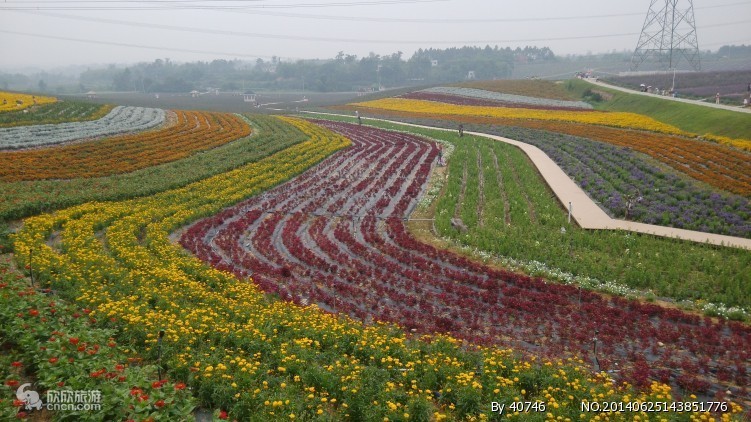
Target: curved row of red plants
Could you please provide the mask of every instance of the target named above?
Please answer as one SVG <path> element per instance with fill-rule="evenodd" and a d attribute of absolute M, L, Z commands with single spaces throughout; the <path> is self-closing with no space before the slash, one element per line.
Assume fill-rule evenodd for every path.
<path fill-rule="evenodd" d="M 417 137 L 341 123 L 318 122 L 352 139 L 353 146 L 335 155 L 294 180 L 192 225 L 181 237 L 181 244 L 211 265 L 252 279 L 266 291 L 302 305 L 315 304 L 328 311 L 345 313 L 367 322 L 374 320 L 394 322 L 416 333 L 446 332 L 472 343 L 510 346 L 539 355 L 579 355 L 604 370 L 611 370 L 624 380 L 643 386 L 656 379 L 708 396 L 722 396 L 727 389 L 745 395 L 751 367 L 751 327 L 735 322 L 719 321 L 652 304 L 611 297 L 489 267 L 420 242 L 408 233 L 404 223 L 425 184 L 439 148 Z"/>

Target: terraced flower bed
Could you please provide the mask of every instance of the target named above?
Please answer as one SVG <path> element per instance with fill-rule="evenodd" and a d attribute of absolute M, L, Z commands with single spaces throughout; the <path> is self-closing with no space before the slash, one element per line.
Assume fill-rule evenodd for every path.
<path fill-rule="evenodd" d="M 303 141 L 305 136 L 294 127 L 275 118 L 256 115 L 249 122 L 254 126 L 252 135 L 179 160 L 127 173 L 95 178 L 59 180 L 41 180 L 10 182 L 0 182 L 0 194 L 5 200 L 0 202 L 0 221 L 13 220 L 91 201 L 107 201 L 127 199 L 149 195 L 183 186 L 220 173 L 226 172 Z"/>
<path fill-rule="evenodd" d="M 481 81 L 468 81 L 456 84 L 455 86 L 509 94 L 548 99 L 553 99 L 565 101 L 575 101 L 578 99 L 561 84 L 552 81 L 538 80 L 483 80 Z"/>
<path fill-rule="evenodd" d="M 670 301 L 694 300 L 693 308 L 707 313 L 737 319 L 748 319 L 751 306 L 751 271 L 751 255 L 747 250 L 715 247 L 696 243 L 617 231 L 597 231 L 583 230 L 567 223 L 565 211 L 549 190 L 528 158 L 516 148 L 493 140 L 466 135 L 461 139 L 456 133 L 410 127 L 391 123 L 365 121 L 369 124 L 446 140 L 456 145 L 454 152 L 458 158 L 450 160 L 446 190 L 430 193 L 437 198 L 435 215 L 436 225 L 417 222 L 409 223 L 437 233 L 452 246 L 457 246 L 479 259 L 500 258 L 501 265 L 513 267 L 530 274 L 545 276 L 567 283 L 625 296 L 662 297 Z M 509 181 L 512 191 L 500 191 L 488 182 L 500 178 Z M 509 156 L 509 160 L 496 169 L 490 153 L 491 147 L 499 157 Z M 460 230 L 450 221 L 459 218 L 466 227 L 466 233 Z M 440 121 L 412 120 L 416 123 L 439 125 Z M 487 157 L 477 161 L 481 149 Z M 462 188 L 466 164 L 466 189 Z M 508 173 L 512 167 L 519 180 Z M 487 167 L 481 171 L 479 164 Z"/>
<path fill-rule="evenodd" d="M 679 177 L 670 169 L 648 161 L 645 157 L 631 149 L 571 136 L 544 131 L 494 126 L 469 125 L 464 129 L 507 137 L 539 147 L 550 157 L 578 184 L 614 218 L 633 220 L 646 223 L 741 237 L 751 237 L 751 204 L 746 197 L 728 194 L 702 185 L 689 178 Z"/>
<path fill-rule="evenodd" d="M 19 151 L 0 152 L 0 179 L 7 182 L 43 179 L 65 179 L 98 177 L 128 172 L 181 159 L 202 151 L 213 148 L 250 135 L 250 126 L 239 117 L 232 114 L 194 111 L 176 111 L 177 123 L 158 130 L 56 147 L 52 149 L 38 149 Z"/>
<path fill-rule="evenodd" d="M 115 135 L 149 129 L 165 122 L 165 111 L 161 109 L 151 108 L 117 106 L 105 116 L 97 120 L 88 122 L 71 122 L 58 124 L 23 126 L 0 128 L 0 149 L 17 149 L 55 145 L 76 140 Z"/>
<path fill-rule="evenodd" d="M 643 130 L 668 134 L 685 134 L 674 127 L 644 116 L 632 113 L 616 112 L 552 110 L 543 110 L 523 108 L 468 106 L 440 103 L 428 101 L 396 98 L 381 99 L 350 104 L 350 106 L 364 108 L 369 112 L 378 110 L 415 113 L 434 117 L 438 115 L 448 115 L 461 116 L 465 118 L 486 117 L 516 120 L 534 120 L 541 121 L 582 123 L 587 126 L 596 125 Z"/>
<path fill-rule="evenodd" d="M 110 113 L 115 106 L 109 105 L 105 105 L 66 101 L 56 102 L 24 110 L 11 111 L 0 113 L 0 128 L 34 125 L 51 124 L 97 120 Z"/>
<path fill-rule="evenodd" d="M 646 386 L 653 379 L 675 383 L 690 391 L 713 395 L 734 387 L 746 388 L 749 354 L 727 359 L 723 343 L 733 342 L 741 349 L 751 348 L 751 328 L 738 323 L 713 321 L 679 311 L 619 298 L 605 298 L 597 294 L 491 268 L 418 242 L 407 233 L 404 223 L 437 156 L 437 148 L 413 136 L 339 123 L 320 123 L 353 139 L 353 146 L 293 181 L 193 225 L 182 237 L 181 244 L 206 261 L 241 278 L 251 276 L 265 290 L 302 305 L 312 304 L 366 321 L 390 321 L 420 333 L 445 332 L 474 344 L 503 345 L 545 356 L 579 354 L 592 359 L 592 334 L 598 332 L 598 364 L 605 369 L 618 369 L 624 380 Z M 451 163 L 474 163 L 462 173 L 460 189 L 454 189 L 450 178 L 447 199 L 455 205 L 440 206 L 442 218 L 435 222 L 443 231 L 446 218 L 459 216 L 473 229 L 490 221 L 515 224 L 524 219 L 542 220 L 545 225 L 558 225 L 560 210 L 534 207 L 528 185 L 516 164 L 510 166 L 508 150 L 483 147 L 482 151 L 457 147 Z M 487 194 L 500 190 L 511 202 L 504 217 L 502 203 Z M 487 175 L 477 183 L 478 173 Z"/>
<path fill-rule="evenodd" d="M 579 418 L 581 400 L 672 401 L 665 385 L 649 384 L 641 394 L 627 386 L 612 385 L 606 375 L 590 376 L 580 362 L 555 359 L 520 360 L 511 350 L 465 346 L 460 341 L 444 336 L 412 336 L 391 325 L 375 324 L 368 327 L 342 316 L 333 316 L 314 306 L 302 307 L 269 299 L 254 284 L 208 268 L 170 243 L 168 233 L 202 216 L 213 215 L 226 206 L 253 195 L 256 195 L 347 144 L 343 139 L 309 125 L 295 122 L 311 139 L 266 159 L 186 187 L 147 198 L 117 203 L 92 203 L 26 220 L 14 243 L 22 266 L 30 263 L 25 257 L 34 249 L 33 271 L 51 287 L 68 292 L 80 305 L 91 309 L 90 317 L 118 329 L 122 342 L 143 353 L 144 360 L 153 361 L 156 330 L 165 329 L 163 354 L 171 378 L 188 384 L 202 405 L 229 412 L 229 417 L 245 420 L 259 418 L 278 420 L 295 418 L 304 420 L 444 419 L 495 417 L 486 404 L 495 400 L 503 403 L 525 400 L 546 402 L 546 412 L 538 417 Z M 365 200 L 385 212 L 404 213 L 405 199 L 415 195 L 408 187 L 419 185 L 419 179 L 407 180 L 390 168 L 386 169 L 386 190 L 391 196 Z M 423 166 L 412 167 L 413 162 L 431 162 L 418 153 L 426 150 L 435 156 L 435 147 L 420 141 L 418 146 L 401 136 L 399 142 L 389 141 L 391 134 L 374 144 L 369 153 L 388 152 L 377 146 L 378 142 L 392 143 L 392 153 L 410 151 L 406 157 L 414 175 L 421 174 Z M 432 275 L 424 264 L 443 270 L 442 278 L 478 272 L 437 266 L 444 252 L 432 259 L 430 249 L 406 254 L 420 254 L 415 258 L 415 270 Z M 340 174 L 327 173 L 326 178 L 350 187 L 344 176 L 351 175 L 356 179 L 384 172 L 384 168 L 363 168 L 360 163 L 339 166 Z M 719 332 L 720 339 L 737 339 L 743 351 L 744 332 L 731 323 Z M 398 251 L 409 238 L 397 236 L 382 247 Z M 399 231 L 398 219 L 385 221 L 380 231 Z M 390 262 L 396 273 L 402 279 L 406 261 Z M 351 208 L 363 203 L 361 195 L 347 198 Z M 542 283 L 522 277 L 523 283 L 544 288 Z M 290 199 L 289 206 L 299 200 L 315 202 L 315 197 Z M 373 189 L 368 182 L 357 189 L 366 192 Z M 279 197 L 261 196 L 262 201 L 275 202 Z M 346 274 L 344 266 L 331 274 L 337 276 Z M 341 229 L 327 237 L 335 243 Z M 377 224 L 372 217 L 364 218 L 363 224 Z M 584 293 L 585 304 L 597 296 Z M 475 288 L 454 282 L 456 289 Z M 690 329 L 678 333 L 682 338 L 689 336 Z M 332 190 L 336 204 L 343 198 Z M 736 414 L 742 411 L 738 406 L 728 406 Z M 646 413 L 630 413 L 628 417 L 648 415 Z M 281 188 L 287 195 L 297 189 Z M 465 260 L 452 258 L 457 265 Z M 290 277 L 275 280 L 289 282 Z"/>
<path fill-rule="evenodd" d="M 517 139 L 540 147 L 615 218 L 623 218 L 646 223 L 741 237 L 751 237 L 751 204 L 747 197 L 722 193 L 695 183 L 692 179 L 679 177 L 658 166 L 650 164 L 636 152 L 627 147 L 618 147 L 603 143 L 536 131 L 532 134 L 522 135 L 520 130 L 503 131 Z"/>
<path fill-rule="evenodd" d="M 370 110 L 369 115 L 400 119 L 420 120 L 438 126 L 465 124 L 474 124 L 523 127 L 573 135 L 633 149 L 646 154 L 695 179 L 725 191 L 749 197 L 751 193 L 751 153 L 724 145 L 681 137 L 622 128 L 623 129 L 567 122 L 498 118 L 477 116 L 435 115 L 428 116 L 423 112 Z M 343 108 L 347 111 L 357 109 L 351 105 Z"/>
<path fill-rule="evenodd" d="M 526 96 L 464 87 L 434 87 L 415 92 L 415 94 L 431 95 L 442 95 L 452 97 L 458 97 L 475 100 L 485 100 L 495 102 L 495 106 L 502 105 L 508 107 L 523 107 L 533 109 L 572 110 L 591 110 L 592 106 L 586 102 L 580 101 L 570 101 Z M 459 104 L 462 105 L 487 105 L 485 104 Z"/>

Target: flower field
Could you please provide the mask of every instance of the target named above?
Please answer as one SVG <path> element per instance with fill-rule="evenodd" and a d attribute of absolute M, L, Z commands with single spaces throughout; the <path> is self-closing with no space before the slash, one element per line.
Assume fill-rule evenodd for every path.
<path fill-rule="evenodd" d="M 684 134 L 679 129 L 644 116 L 632 113 L 616 112 L 548 110 L 517 108 L 477 106 L 467 106 L 398 98 L 381 99 L 350 104 L 350 106 L 371 109 L 432 115 L 450 115 L 509 119 L 553 121 L 581 123 L 588 125 L 599 125 L 643 130 L 668 134 Z"/>
<path fill-rule="evenodd" d="M 98 177 L 128 172 L 177 160 L 202 151 L 216 147 L 249 135 L 250 131 L 249 125 L 239 117 L 230 114 L 193 111 L 176 111 L 177 119 L 176 123 L 162 129 L 55 147 L 54 150 L 40 149 L 0 152 L 0 181 L 15 181 L 45 179 L 65 179 Z"/>
<path fill-rule="evenodd" d="M 40 180 L 9 182 L 0 182 L 0 194 L 5 200 L 0 202 L 0 221 L 13 220 L 80 204 L 91 201 L 107 201 L 129 199 L 177 188 L 220 173 L 226 172 L 303 141 L 306 137 L 293 126 L 285 123 L 278 119 L 256 115 L 249 120 L 253 127 L 252 135 L 179 160 L 127 173 L 101 177 L 58 180 Z"/>
<path fill-rule="evenodd" d="M 372 114 L 399 119 L 417 119 L 440 126 L 446 126 L 448 122 L 453 122 L 453 128 L 460 123 L 502 126 L 513 126 L 537 129 L 566 134 L 599 141 L 622 147 L 630 148 L 648 155 L 693 178 L 725 191 L 745 196 L 751 196 L 751 153 L 726 146 L 670 135 L 594 125 L 566 122 L 483 117 L 479 116 L 436 115 L 427 116 L 423 113 L 404 111 L 371 110 Z M 350 105 L 344 108 L 350 110 L 357 108 Z"/>
<path fill-rule="evenodd" d="M 647 223 L 740 237 L 751 237 L 751 204 L 746 197 L 722 193 L 699 184 L 690 178 L 680 177 L 655 164 L 651 164 L 642 156 L 631 149 L 548 132 L 502 129 L 504 135 L 539 147 L 614 217 Z M 483 131 L 490 133 L 498 131 L 488 127 Z"/>
<path fill-rule="evenodd" d="M 649 160 L 632 149 L 551 132 L 520 128 L 480 125 L 466 125 L 465 130 L 487 133 L 506 137 L 537 146 L 549 156 L 575 181 L 614 218 L 625 219 L 630 199 L 632 206 L 626 219 L 647 223 L 740 237 L 751 237 L 751 205 L 746 197 L 728 194 L 702 185 L 687 177 L 678 177 L 672 169 Z"/>
<path fill-rule="evenodd" d="M 22 110 L 36 105 L 40 105 L 57 102 L 57 99 L 53 97 L 39 96 L 10 92 L 0 91 L 0 113 L 16 110 Z"/>
<path fill-rule="evenodd" d="M 12 111 L 0 113 L 0 128 L 20 126 L 51 124 L 55 124 L 67 122 L 96 120 L 101 118 L 110 113 L 115 106 L 94 104 L 79 102 L 63 101 L 59 101 L 30 109 Z"/>
<path fill-rule="evenodd" d="M 95 121 L 77 122 L 70 122 L 58 124 L 23 126 L 0 128 L 0 149 L 16 149 L 55 145 L 76 140 L 105 136 L 110 136 L 130 132 L 149 129 L 165 122 L 165 110 L 152 108 L 117 106 L 105 116 Z"/>
<path fill-rule="evenodd" d="M 514 147 L 483 138 L 468 136 L 461 138 L 454 133 L 376 122 L 368 124 L 423 135 L 453 143 L 459 159 L 449 160 L 446 188 L 437 192 L 436 208 L 428 217 L 436 217 L 435 226 L 427 225 L 452 245 L 476 251 L 475 258 L 502 257 L 501 265 L 520 269 L 527 273 L 624 296 L 663 297 L 671 301 L 696 300 L 695 308 L 708 314 L 740 319 L 748 318 L 751 307 L 751 271 L 751 254 L 741 249 L 712 247 L 707 245 L 615 231 L 590 231 L 567 225 L 565 213 L 525 155 Z M 496 157 L 510 157 L 508 162 L 498 161 L 501 167 L 515 168 L 518 179 L 513 179 L 514 195 L 498 191 L 488 181 L 498 180 L 491 155 L 477 162 L 478 149 L 496 149 Z M 529 136 L 529 132 L 495 127 L 502 135 Z M 458 231 L 450 221 L 459 217 L 467 228 L 467 232 Z M 412 121 L 440 127 L 441 121 Z M 464 177 L 464 160 L 467 164 L 466 189 L 462 189 Z M 489 169 L 482 171 L 476 166 L 493 164 Z M 492 186 L 482 191 L 476 186 Z M 560 227 L 566 227 L 566 233 L 562 235 Z"/>
<path fill-rule="evenodd" d="M 302 305 L 312 304 L 365 321 L 389 321 L 421 333 L 445 332 L 474 344 L 497 344 L 546 355 L 566 355 L 567 351 L 589 356 L 591 344 L 588 334 L 599 330 L 602 351 L 598 358 L 604 369 L 618 369 L 633 375 L 638 361 L 641 381 L 624 376 L 627 381 L 645 384 L 650 377 L 676 383 L 689 390 L 713 395 L 726 388 L 728 380 L 742 388 L 748 386 L 746 357 L 724 361 L 724 340 L 717 338 L 703 340 L 706 331 L 732 342 L 751 343 L 751 328 L 731 322 L 729 331 L 708 319 L 622 299 L 604 299 L 599 295 L 491 269 L 419 243 L 407 233 L 403 221 L 414 203 L 437 153 L 434 146 L 426 145 L 417 138 L 343 124 L 324 124 L 352 139 L 355 145 L 289 183 L 193 225 L 183 236 L 180 242 L 200 258 L 239 277 L 251 276 L 263 289 Z M 532 208 L 531 193 L 515 191 L 522 177 L 505 156 L 498 157 L 495 152 L 475 151 L 479 167 L 466 171 L 459 195 L 448 195 L 456 202 L 454 216 L 461 216 L 468 226 L 482 226 L 482 221 L 499 220 L 504 225 L 503 204 L 494 197 L 481 204 L 482 192 L 503 191 L 511 203 L 505 219 L 515 226 L 530 218 L 554 219 L 549 213 L 562 214 L 555 209 Z M 711 360 L 720 368 L 738 368 L 729 379 L 719 380 L 713 374 L 718 370 L 707 365 Z M 458 147 L 451 162 L 466 163 L 475 161 L 462 156 L 468 150 Z M 493 173 L 479 182 L 467 174 Z M 500 174 L 497 162 L 505 163 Z M 536 312 L 541 305 L 547 313 Z M 451 178 L 447 190 L 453 191 Z"/>
<path fill-rule="evenodd" d="M 467 81 L 455 85 L 459 87 L 475 89 L 537 98 L 544 99 L 552 99 L 566 101 L 574 101 L 578 100 L 562 85 L 551 81 L 537 80 L 485 80 L 481 81 Z"/>
<path fill-rule="evenodd" d="M 586 102 L 580 101 L 570 101 L 517 95 L 471 88 L 459 87 L 434 87 L 419 91 L 413 92 L 417 94 L 433 94 L 472 99 L 493 101 L 508 106 L 547 109 L 570 110 L 591 110 L 592 106 Z"/>
<path fill-rule="evenodd" d="M 323 161 L 323 167 L 337 171 L 323 174 L 316 167 L 292 184 L 258 195 L 350 143 L 344 138 L 305 122 L 290 120 L 310 138 L 261 160 L 184 187 L 131 201 L 87 204 L 27 219 L 15 238 L 16 257 L 52 288 L 77 301 L 99 325 L 119 330 L 118 341 L 135 348 L 144 360 L 154 362 L 157 330 L 164 328 L 163 360 L 175 387 L 185 382 L 201 404 L 238 419 L 293 420 L 429 420 L 500 417 L 490 411 L 487 402 L 542 401 L 547 408 L 531 420 L 557 418 L 581 419 L 580 400 L 636 401 L 669 401 L 670 388 L 644 379 L 644 373 L 662 368 L 651 366 L 652 351 L 631 371 L 624 370 L 622 376 L 644 386 L 641 394 L 624 385 L 611 385 L 606 375 L 590 376 L 581 362 L 540 357 L 523 359 L 508 349 L 465 346 L 461 341 L 441 335 L 409 336 L 400 328 L 380 323 L 366 325 L 321 311 L 318 306 L 303 307 L 267 298 L 254 284 L 223 271 L 208 268 L 170 242 L 169 232 L 248 197 L 283 208 L 262 217 L 267 227 L 259 228 L 260 243 L 251 242 L 252 249 L 272 241 L 261 260 L 286 259 L 291 263 L 272 279 L 252 274 L 262 286 L 275 282 L 280 296 L 289 296 L 302 274 L 297 269 L 307 260 L 342 260 L 319 268 L 330 273 L 316 288 L 325 293 L 335 281 L 343 301 L 364 287 L 354 283 L 357 272 L 394 272 L 387 280 L 398 291 L 420 288 L 419 273 L 433 275 L 448 298 L 460 296 L 476 302 L 477 296 L 463 291 L 493 291 L 509 312 L 494 317 L 509 320 L 527 314 L 523 291 L 559 310 L 568 300 L 551 293 L 542 281 L 499 271 L 488 273 L 485 267 L 417 243 L 404 232 L 401 218 L 414 203 L 438 149 L 432 144 L 409 137 L 339 125 L 353 139 L 353 146 Z M 743 352 L 750 337 L 746 327 L 736 323 L 714 321 L 584 292 L 581 306 L 569 312 L 597 313 L 602 324 L 603 365 L 615 365 L 606 356 L 623 354 L 655 339 L 628 345 L 620 338 L 622 319 L 639 318 L 625 325 L 626 331 L 653 328 L 655 337 L 665 335 L 665 352 L 657 346 L 655 353 L 664 359 L 668 349 L 675 362 L 684 357 L 677 345 L 711 356 L 723 345 Z M 204 221 L 239 229 L 259 218 L 252 209 L 233 217 L 234 207 Z M 701 391 L 716 378 L 708 362 L 698 362 L 695 375 L 676 381 L 687 389 Z M 537 351 L 559 343 L 564 332 L 544 337 L 530 330 Z M 301 251 L 297 246 L 315 241 L 337 246 L 338 253 L 322 256 L 319 246 Z M 380 268 L 367 263 L 365 247 L 378 244 L 378 257 L 389 260 Z M 352 212 L 372 210 L 355 223 L 347 214 L 327 215 L 327 204 Z M 485 336 L 474 326 L 482 319 L 466 319 L 454 304 L 461 325 L 468 323 L 473 336 Z M 737 366 L 728 366 L 730 382 L 748 382 Z M 572 340 L 579 348 L 590 343 L 592 333 L 573 327 L 585 338 Z M 229 265 L 234 255 L 208 248 L 218 255 L 217 264 Z M 372 294 L 355 308 L 373 315 Z M 389 165 L 365 165 L 351 155 L 378 163 L 391 159 Z M 158 416 L 172 399 L 149 408 Z M 714 349 L 702 336 L 714 327 Z M 317 232 L 325 222 L 335 229 L 322 237 Z M 306 195 L 304 188 L 326 187 L 330 190 Z M 423 303 L 417 298 L 405 305 L 422 311 Z M 385 310 L 397 303 L 384 291 Z M 422 318 L 414 318 L 416 334 L 424 328 Z M 530 420 L 530 414 L 509 415 L 520 420 Z M 151 392 L 139 391 L 133 397 L 154 396 Z M 437 321 L 446 323 L 455 317 L 450 313 Z M 289 235 L 301 235 L 301 241 L 288 242 Z M 383 189 L 385 196 L 366 196 Z M 282 218 L 285 227 L 271 227 Z M 688 420 L 688 414 L 667 416 Z M 329 300 L 332 308 L 346 305 Z M 353 279 L 345 286 L 336 279 Z M 425 290 L 432 298 L 439 292 Z"/>
<path fill-rule="evenodd" d="M 5 397 L 14 397 L 15 389 L 24 382 L 33 382 L 37 389 L 67 391 L 101 391 L 102 412 L 57 411 L 56 416 L 60 419 L 83 421 L 94 420 L 143 420 L 150 417 L 154 420 L 181 420 L 190 417 L 196 401 L 182 383 L 158 379 L 157 366 L 145 363 L 142 358 L 114 340 L 115 330 L 96 326 L 96 319 L 90 316 L 90 310 L 70 303 L 56 296 L 48 289 L 36 289 L 28 285 L 28 281 L 15 271 L 3 257 L 0 263 L 0 338 L 3 342 L 3 353 L 0 357 L 0 380 L 4 381 L 0 389 L 0 420 L 10 420 L 31 417 L 30 413 L 22 409 L 23 403 Z M 39 376 L 35 379 L 29 379 L 34 372 Z"/>

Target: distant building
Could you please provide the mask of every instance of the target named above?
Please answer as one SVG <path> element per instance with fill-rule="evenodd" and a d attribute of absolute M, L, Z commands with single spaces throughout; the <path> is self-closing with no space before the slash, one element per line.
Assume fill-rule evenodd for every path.
<path fill-rule="evenodd" d="M 251 103 L 255 103 L 256 101 L 256 95 L 254 92 L 250 91 L 246 91 L 243 95 L 243 101 L 246 102 Z"/>
<path fill-rule="evenodd" d="M 471 70 L 469 71 L 468 71 L 466 79 L 468 80 L 472 80 L 476 79 L 475 72 L 476 71 Z"/>

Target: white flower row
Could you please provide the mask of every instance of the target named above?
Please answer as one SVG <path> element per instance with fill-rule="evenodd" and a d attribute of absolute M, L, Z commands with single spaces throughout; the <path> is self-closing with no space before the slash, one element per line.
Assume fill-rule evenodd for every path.
<path fill-rule="evenodd" d="M 434 87 L 420 91 L 422 92 L 462 96 L 471 98 L 491 100 L 520 104 L 539 106 L 560 107 L 586 109 L 592 109 L 591 105 L 582 101 L 569 101 L 532 97 L 502 93 L 478 89 L 457 87 Z"/>
<path fill-rule="evenodd" d="M 444 242 L 451 244 L 465 252 L 482 258 L 486 263 L 493 258 L 504 267 L 516 272 L 520 271 L 535 276 L 555 280 L 567 285 L 573 285 L 588 290 L 597 291 L 627 297 L 633 297 L 647 299 L 656 299 L 655 293 L 650 290 L 646 291 L 632 288 L 614 281 L 603 281 L 587 276 L 576 275 L 547 265 L 538 261 L 526 261 L 493 254 L 468 245 L 458 240 L 446 237 L 441 237 Z M 724 304 L 699 301 L 684 300 L 679 303 L 683 308 L 697 310 L 711 316 L 719 316 L 730 319 L 746 321 L 751 317 L 751 312 L 743 307 L 729 306 Z"/>
<path fill-rule="evenodd" d="M 52 145 L 82 139 L 105 136 L 110 136 L 149 129 L 161 124 L 165 121 L 165 110 L 155 108 L 133 107 L 118 106 L 105 116 L 100 119 L 94 121 L 12 127 L 0 129 L 0 149 L 14 149 Z"/>

